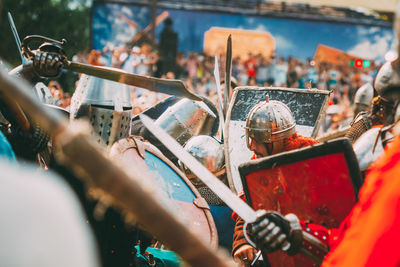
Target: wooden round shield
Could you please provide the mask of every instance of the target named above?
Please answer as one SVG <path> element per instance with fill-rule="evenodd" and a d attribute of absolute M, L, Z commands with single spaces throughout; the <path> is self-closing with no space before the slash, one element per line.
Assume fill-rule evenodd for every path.
<path fill-rule="evenodd" d="M 155 196 L 164 207 L 175 216 L 179 218 L 200 237 L 214 247 L 217 247 L 218 241 L 218 236 L 214 221 L 210 212 L 210 208 L 205 200 L 184 174 L 154 146 L 149 143 L 143 141 L 138 137 L 131 137 L 120 140 L 113 144 L 109 154 L 128 172 L 131 172 L 143 174 L 143 182 L 149 190 L 149 194 Z"/>

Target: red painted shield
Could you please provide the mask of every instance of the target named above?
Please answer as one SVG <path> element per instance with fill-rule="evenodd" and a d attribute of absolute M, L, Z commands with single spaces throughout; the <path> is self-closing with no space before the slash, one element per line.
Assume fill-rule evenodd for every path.
<path fill-rule="evenodd" d="M 152 195 L 157 198 L 164 207 L 181 220 L 204 240 L 212 246 L 217 247 L 218 241 L 218 237 L 214 221 L 210 212 L 210 208 L 206 202 L 184 174 L 155 147 L 149 143 L 143 142 L 136 138 L 132 137 L 119 140 L 113 144 L 110 153 L 113 158 L 128 172 L 141 173 L 144 177 L 148 177 L 143 182 L 149 190 Z"/>
<path fill-rule="evenodd" d="M 255 209 L 275 210 L 283 214 L 294 213 L 302 220 L 322 225 L 329 228 L 338 227 L 340 223 L 348 214 L 357 200 L 357 192 L 361 185 L 360 171 L 351 145 L 347 138 L 342 138 L 330 142 L 288 152 L 242 164 L 239 168 L 247 201 Z M 281 251 L 268 255 L 272 266 L 313 266 L 314 262 L 301 254 L 291 258 Z"/>

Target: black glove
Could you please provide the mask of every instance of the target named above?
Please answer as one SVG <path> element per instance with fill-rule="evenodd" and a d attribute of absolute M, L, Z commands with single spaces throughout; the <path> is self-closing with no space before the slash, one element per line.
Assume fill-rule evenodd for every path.
<path fill-rule="evenodd" d="M 302 231 L 298 218 L 293 214 L 289 214 L 284 217 L 280 214 L 276 212 L 270 212 L 262 211 L 258 217 L 257 221 L 252 224 L 250 228 L 250 234 L 255 241 L 258 247 L 268 253 L 281 249 L 285 251 L 290 255 L 293 255 L 297 253 L 301 247 L 302 243 Z"/>
<path fill-rule="evenodd" d="M 37 50 L 33 52 L 35 53 L 35 55 L 33 61 L 33 69 L 34 71 L 39 77 L 54 78 L 58 77 L 61 72 L 61 70 L 63 65 L 62 56 L 59 54 L 54 52 L 50 52 L 38 50 Z"/>

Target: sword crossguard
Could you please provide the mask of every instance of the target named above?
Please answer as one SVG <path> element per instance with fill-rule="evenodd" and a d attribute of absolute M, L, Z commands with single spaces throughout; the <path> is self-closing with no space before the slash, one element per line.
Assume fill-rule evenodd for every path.
<path fill-rule="evenodd" d="M 68 67 L 70 63 L 67 58 L 63 49 L 63 46 L 68 42 L 64 39 L 59 41 L 46 37 L 38 35 L 31 35 L 25 37 L 21 44 L 21 52 L 23 56 L 28 61 L 23 61 L 23 68 L 31 68 L 36 77 L 41 79 L 52 78 L 57 78 L 61 73 L 61 69 Z M 36 49 L 32 50 L 30 46 L 32 42 L 39 43 L 41 44 Z"/>
<path fill-rule="evenodd" d="M 52 52 L 57 53 L 61 55 L 66 61 L 65 51 L 64 53 L 63 47 L 68 42 L 64 38 L 60 41 L 55 40 L 50 38 L 39 35 L 30 35 L 25 37 L 21 44 L 21 50 L 24 56 L 32 61 L 35 56 L 35 54 L 31 49 L 29 45 L 33 42 L 39 42 L 43 43 L 38 47 L 40 48 L 45 47 L 51 51 Z"/>

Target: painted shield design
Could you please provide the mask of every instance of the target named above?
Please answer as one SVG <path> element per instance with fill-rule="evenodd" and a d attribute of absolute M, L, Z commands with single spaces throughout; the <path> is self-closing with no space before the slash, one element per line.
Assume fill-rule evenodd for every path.
<path fill-rule="evenodd" d="M 179 217 L 182 221 L 202 238 L 212 246 L 217 247 L 218 241 L 217 231 L 208 204 L 201 196 L 185 175 L 155 147 L 149 143 L 143 142 L 137 137 L 130 137 L 117 141 L 111 148 L 110 155 L 124 167 L 127 172 L 142 173 L 151 178 L 143 181 L 150 194 L 156 197 L 164 207 L 177 217 Z"/>
<path fill-rule="evenodd" d="M 225 124 L 225 156 L 227 172 L 231 189 L 237 192 L 242 191 L 242 185 L 238 169 L 239 165 L 249 160 L 253 153 L 246 147 L 245 130 L 246 117 L 253 106 L 265 100 L 266 93 L 270 100 L 277 100 L 282 102 L 288 106 L 291 111 L 296 122 L 296 130 L 300 135 L 314 137 L 316 136 L 328 102 L 329 92 L 319 90 L 309 89 L 274 88 L 270 87 L 266 88 L 258 87 L 237 87 L 234 91 L 229 107 Z"/>
<path fill-rule="evenodd" d="M 279 154 L 273 156 L 251 161 L 240 165 L 239 169 L 243 184 L 246 200 L 255 209 L 275 210 L 283 214 L 294 213 L 303 221 L 315 223 L 329 228 L 338 227 L 341 222 L 348 214 L 356 202 L 358 191 L 361 185 L 361 177 L 358 163 L 351 145 L 346 137 L 322 144 Z M 291 257 L 282 252 L 277 252 L 269 255 L 271 266 L 313 266 L 313 261 L 302 255 Z"/>

